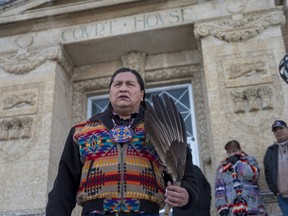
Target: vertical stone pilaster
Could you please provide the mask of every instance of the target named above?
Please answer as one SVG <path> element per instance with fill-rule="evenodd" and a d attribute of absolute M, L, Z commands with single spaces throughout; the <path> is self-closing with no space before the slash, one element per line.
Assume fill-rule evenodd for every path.
<path fill-rule="evenodd" d="M 278 63 L 285 50 L 280 27 L 284 24 L 285 20 L 282 9 L 278 8 L 272 6 L 264 11 L 248 11 L 247 1 L 239 1 L 232 10 L 229 6 L 227 2 L 223 1 L 223 10 L 230 12 L 230 16 L 204 20 L 200 20 L 196 21 L 194 33 L 201 42 L 203 60 L 207 90 L 207 97 L 210 114 L 211 126 L 211 140 L 213 140 L 214 152 L 213 167 L 216 167 L 225 156 L 224 146 L 229 140 L 234 139 L 239 141 L 244 151 L 255 156 L 262 168 L 262 159 L 267 146 L 271 144 L 273 139 L 270 129 L 271 122 L 276 118 L 280 118 L 287 119 L 287 109 L 286 109 L 288 102 L 283 96 L 283 91 L 281 81 L 278 76 Z M 260 185 L 263 190 L 268 189 L 264 179 L 264 175 L 261 174 Z M 278 213 L 270 206 L 268 206 L 269 213 Z M 259 134 L 268 134 L 263 138 L 259 138 Z M 256 1 L 250 1 L 251 4 L 256 4 Z"/>
<path fill-rule="evenodd" d="M 72 97 L 70 79 L 72 72 L 72 66 L 71 61 L 67 58 L 64 50 L 60 46 L 44 47 L 33 47 L 33 37 L 25 37 L 19 45 L 19 50 L 5 53 L 0 53 L 0 72 L 2 79 L 0 79 L 0 159 L 1 167 L 0 171 L 1 191 L 8 195 L 0 198 L 1 205 L 1 209 L 13 209 L 13 211 L 1 212 L 6 215 L 29 215 L 44 215 L 45 207 L 47 199 L 47 192 L 51 189 L 51 185 L 48 186 L 49 179 L 55 178 L 55 174 L 58 167 L 58 162 L 71 122 L 71 101 Z M 6 180 L 7 176 L 9 172 L 9 181 Z"/>

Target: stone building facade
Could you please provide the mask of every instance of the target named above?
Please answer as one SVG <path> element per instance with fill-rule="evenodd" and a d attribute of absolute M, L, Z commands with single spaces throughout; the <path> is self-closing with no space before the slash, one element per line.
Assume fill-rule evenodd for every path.
<path fill-rule="evenodd" d="M 278 76 L 278 64 L 288 48 L 288 39 L 286 1 L 262 0 L 67 0 L 9 0 L 1 0 L 0 5 L 0 196 L 0 216 L 25 215 L 33 216 L 44 215 L 48 192 L 50 191 L 57 172 L 58 164 L 68 131 L 73 124 L 87 118 L 87 98 L 93 95 L 107 94 L 110 75 L 120 67 L 127 66 L 139 70 L 144 78 L 147 88 L 187 83 L 192 84 L 198 152 L 199 164 L 213 188 L 216 167 L 225 156 L 224 145 L 229 139 L 237 139 L 242 145 L 245 152 L 256 156 L 262 171 L 260 184 L 268 211 L 272 215 L 279 215 L 279 209 L 275 199 L 265 183 L 263 168 L 263 157 L 266 149 L 273 141 L 270 124 L 276 119 L 288 120 L 288 98 L 284 93 L 288 91 L 288 87 Z M 80 208 L 76 208 L 73 215 L 80 215 Z M 212 200 L 211 214 L 216 215 Z"/>

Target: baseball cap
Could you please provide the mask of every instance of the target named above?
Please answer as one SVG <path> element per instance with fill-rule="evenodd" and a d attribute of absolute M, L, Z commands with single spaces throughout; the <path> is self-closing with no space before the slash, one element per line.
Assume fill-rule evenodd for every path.
<path fill-rule="evenodd" d="M 272 127 L 272 131 L 276 130 L 274 129 L 277 128 L 282 128 L 287 127 L 287 126 L 286 122 L 285 122 L 281 120 L 277 120 L 273 123 Z"/>

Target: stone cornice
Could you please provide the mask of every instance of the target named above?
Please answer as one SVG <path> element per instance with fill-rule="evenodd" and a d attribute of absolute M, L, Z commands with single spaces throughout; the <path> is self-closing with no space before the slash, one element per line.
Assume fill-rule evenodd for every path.
<path fill-rule="evenodd" d="M 209 35 L 224 41 L 228 42 L 232 42 L 245 41 L 250 39 L 262 33 L 263 31 L 271 26 L 281 25 L 285 25 L 285 17 L 283 12 L 281 8 L 277 8 L 265 13 L 259 14 L 244 14 L 234 15 L 229 18 L 221 19 L 214 21 L 210 21 L 202 23 L 195 24 L 195 28 L 194 33 L 197 38 L 203 38 Z"/>
<path fill-rule="evenodd" d="M 23 0 L 18 0 L 16 1 L 11 1 L 7 3 L 0 7 L 0 12 L 2 16 L 15 15 L 20 13 L 28 9 L 39 6 L 40 5 L 44 4 L 52 0 L 39 0 L 35 1 L 31 0 L 21 1 Z M 53 0 L 51 1 L 56 1 L 54 0 Z"/>
<path fill-rule="evenodd" d="M 8 73 L 19 75 L 28 73 L 42 65 L 47 60 L 53 61 L 57 61 L 64 69 L 69 76 L 71 76 L 72 70 L 73 65 L 70 59 L 61 46 L 57 46 L 53 47 L 33 49 L 22 49 L 15 53 L 4 56 L 0 56 L 0 67 Z"/>
<path fill-rule="evenodd" d="M 99 1 L 92 0 L 84 1 L 86 2 L 81 1 L 62 5 L 53 7 L 53 5 L 47 9 L 48 8 L 43 8 L 29 11 L 29 10 L 16 14 L 12 14 L 10 11 L 0 14 L 0 24 L 9 23 L 17 21 L 23 21 L 23 20 L 39 18 L 48 17 L 66 14 L 69 13 L 77 12 L 85 10 L 91 10 L 91 9 L 104 7 L 111 6 L 118 4 L 129 3 L 129 2 L 142 1 L 140 0 L 116 0 L 118 1 L 112 0 Z"/>

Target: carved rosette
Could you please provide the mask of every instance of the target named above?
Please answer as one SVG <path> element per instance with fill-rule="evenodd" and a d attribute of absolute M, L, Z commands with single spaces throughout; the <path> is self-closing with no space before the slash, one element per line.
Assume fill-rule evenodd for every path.
<path fill-rule="evenodd" d="M 215 22 L 211 22 L 199 23 L 195 24 L 194 34 L 198 38 L 202 38 L 210 35 L 220 40 L 228 42 L 234 42 L 245 41 L 250 39 L 262 33 L 263 31 L 271 26 L 280 25 L 285 25 L 285 17 L 283 11 L 277 7 L 276 11 L 270 12 L 266 14 L 244 15 L 233 16 L 228 19 L 222 19 Z"/>
<path fill-rule="evenodd" d="M 64 50 L 59 45 L 54 47 L 50 47 L 43 49 L 22 49 L 18 51 L 18 53 L 13 54 L 6 56 L 0 56 L 0 68 L 1 66 L 5 72 L 9 73 L 19 75 L 28 73 L 37 68 L 47 61 L 56 61 L 63 67 L 67 74 L 71 76 L 73 66 L 72 62 Z"/>

